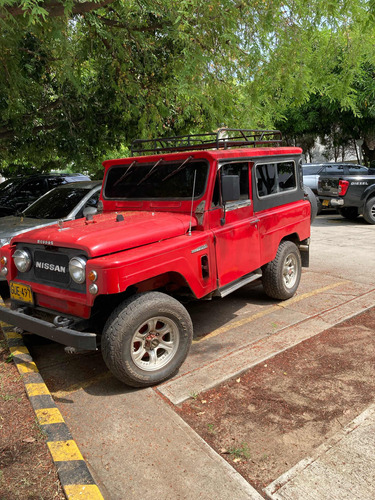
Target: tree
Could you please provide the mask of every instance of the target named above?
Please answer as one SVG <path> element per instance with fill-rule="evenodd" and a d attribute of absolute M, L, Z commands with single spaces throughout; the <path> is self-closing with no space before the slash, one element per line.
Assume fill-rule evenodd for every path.
<path fill-rule="evenodd" d="M 100 173 L 100 161 L 111 154 L 125 154 L 132 139 L 210 130 L 224 124 L 234 127 L 273 126 L 276 120 L 282 119 L 289 106 L 306 103 L 310 95 L 320 92 L 347 109 L 356 110 L 354 78 L 359 68 L 373 57 L 372 13 L 364 0 L 349 0 L 345 2 L 272 0 L 257 1 L 243 0 L 100 0 L 96 1 L 50 0 L 0 0 L 0 120 L 0 168 L 16 171 L 26 167 L 46 170 L 68 166 Z"/>
<path fill-rule="evenodd" d="M 283 118 L 277 124 L 289 141 L 291 140 L 305 149 L 305 138 L 309 136 L 310 142 L 315 143 L 318 138 L 325 147 L 327 159 L 336 161 L 343 160 L 344 155 L 349 152 L 357 154 L 357 160 L 361 161 L 355 142 L 362 139 L 363 143 L 364 162 L 368 164 L 375 161 L 375 65 L 366 62 L 359 70 L 353 81 L 353 99 L 351 107 L 343 107 L 338 99 L 329 99 L 327 95 L 319 93 L 312 94 L 307 102 L 299 106 L 292 105 L 287 109 Z"/>

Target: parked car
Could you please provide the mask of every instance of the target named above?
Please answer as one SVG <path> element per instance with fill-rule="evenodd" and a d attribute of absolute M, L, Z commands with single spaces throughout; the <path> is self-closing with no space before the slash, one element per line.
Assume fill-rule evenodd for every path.
<path fill-rule="evenodd" d="M 143 387 L 159 383 L 176 374 L 187 355 L 192 341 L 193 327 L 190 315 L 181 301 L 224 297 L 250 282 L 262 278 L 264 292 L 273 299 L 287 300 L 297 292 L 303 268 L 309 266 L 310 222 L 310 204 L 305 198 L 300 167 L 302 151 L 299 147 L 283 147 L 280 131 L 222 129 L 214 133 L 134 141 L 131 157 L 105 160 L 104 165 L 104 182 L 100 201 L 103 212 L 92 217 L 34 230 L 17 236 L 0 249 L 0 274 L 6 277 L 10 285 L 12 309 L 0 308 L 0 320 L 66 345 L 69 352 L 101 349 L 104 360 L 114 376 L 128 385 Z"/>
<path fill-rule="evenodd" d="M 357 175 L 321 176 L 319 180 L 318 189 L 318 193 L 323 205 L 337 208 L 340 214 L 345 218 L 351 220 L 355 220 L 359 215 L 363 215 L 363 217 L 367 223 L 375 225 L 375 175 L 368 174 L 364 175 Z"/>
<path fill-rule="evenodd" d="M 309 187 L 316 196 L 318 213 L 319 214 L 323 208 L 321 200 L 318 195 L 318 183 L 320 176 L 324 176 L 355 175 L 367 175 L 368 171 L 367 167 L 357 164 L 335 163 L 311 163 L 302 165 L 303 178 L 303 182 L 305 186 Z"/>
<path fill-rule="evenodd" d="M 0 247 L 10 242 L 11 238 L 15 236 L 34 229 L 54 224 L 59 220 L 67 221 L 80 218 L 90 213 L 96 213 L 96 209 L 99 198 L 101 185 L 101 181 L 84 181 L 80 182 L 65 184 L 53 189 L 37 200 L 24 211 L 22 215 L 18 216 L 5 216 L 0 219 Z M 5 277 L 0 275 L 0 294 L 3 299 L 9 297 L 9 288 Z"/>
<path fill-rule="evenodd" d="M 90 181 L 89 177 L 83 174 L 78 173 L 70 174 L 65 172 L 60 174 L 41 174 L 24 177 L 16 177 L 8 179 L 0 184 L 0 217 L 11 215 L 21 212 L 44 194 L 54 188 L 67 183 L 82 181 Z"/>

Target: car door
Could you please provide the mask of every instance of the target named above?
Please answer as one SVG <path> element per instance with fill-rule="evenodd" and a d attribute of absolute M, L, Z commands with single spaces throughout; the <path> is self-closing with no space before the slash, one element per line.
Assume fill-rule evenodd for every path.
<path fill-rule="evenodd" d="M 225 213 L 221 223 L 216 226 L 213 230 L 215 239 L 215 245 L 217 265 L 217 271 L 219 288 L 255 270 L 259 267 L 259 237 L 258 233 L 257 220 L 253 213 L 253 205 L 250 195 L 251 191 L 249 169 L 249 162 L 233 162 L 222 164 L 219 169 L 218 176 L 229 175 L 239 176 L 240 182 L 240 199 L 227 203 L 225 207 Z"/>

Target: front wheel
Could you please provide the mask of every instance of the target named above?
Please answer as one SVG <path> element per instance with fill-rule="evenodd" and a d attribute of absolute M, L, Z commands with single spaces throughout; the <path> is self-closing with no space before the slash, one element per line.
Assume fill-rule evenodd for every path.
<path fill-rule="evenodd" d="M 280 300 L 285 300 L 291 298 L 295 293 L 299 285 L 302 269 L 300 252 L 297 246 L 292 241 L 282 241 L 279 246 L 275 259 L 262 268 L 262 278 L 264 291 L 269 297 Z"/>
<path fill-rule="evenodd" d="M 102 336 L 102 355 L 107 366 L 116 378 L 128 385 L 135 387 L 146 387 L 162 382 L 175 374 L 187 356 L 192 341 L 193 329 L 189 314 L 182 304 L 168 295 L 158 292 L 148 292 L 143 294 L 136 295 L 126 300 L 115 309 L 107 321 Z"/>
<path fill-rule="evenodd" d="M 370 224 L 375 224 L 375 197 L 368 200 L 365 205 L 363 215 L 364 219 Z"/>

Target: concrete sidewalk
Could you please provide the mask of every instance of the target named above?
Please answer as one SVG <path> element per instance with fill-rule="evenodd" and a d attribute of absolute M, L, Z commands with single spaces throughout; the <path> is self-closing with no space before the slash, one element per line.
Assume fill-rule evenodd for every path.
<path fill-rule="evenodd" d="M 103 381 L 95 390 L 101 398 L 100 411 L 92 405 L 94 398 L 82 390 L 71 395 L 63 402 L 58 403 L 75 436 L 79 437 L 79 446 L 105 499 L 110 500 L 192 500 L 196 499 L 209 500 L 261 500 L 262 496 L 230 465 L 201 439 L 196 432 L 187 425 L 165 400 L 160 397 L 153 389 L 133 390 L 124 393 L 124 386 L 115 380 Z M 93 435 L 101 437 L 100 442 L 93 443 Z"/>
<path fill-rule="evenodd" d="M 375 461 L 373 454 L 375 439 L 375 405 L 369 408 L 338 434 L 316 449 L 313 455 L 303 460 L 259 493 L 228 463 L 199 437 L 197 433 L 179 416 L 178 409 L 160 390 L 162 386 L 140 390 L 126 388 L 111 376 L 81 390 L 54 398 L 76 439 L 106 500 L 173 500 L 193 500 L 197 498 L 206 500 L 259 499 L 265 498 L 276 500 L 321 500 L 342 499 L 358 500 L 375 498 Z M 309 326 L 311 336 L 323 331 L 327 325 L 321 318 L 315 318 Z M 276 333 L 271 340 L 275 351 L 268 356 L 280 353 L 280 339 Z M 305 333 L 298 341 L 303 341 L 308 329 L 296 328 Z M 294 333 L 296 326 L 292 326 L 285 331 Z M 359 309 L 355 300 L 350 303 Z"/>
<path fill-rule="evenodd" d="M 229 464 L 200 438 L 196 432 L 185 423 L 167 401 L 163 399 L 152 389 L 123 393 L 121 385 L 112 380 L 97 387 L 103 402 L 100 412 L 93 410 L 90 396 L 82 390 L 74 394 L 64 404 L 64 414 L 75 435 L 79 436 L 80 447 L 106 500 L 140 499 L 145 500 L 246 500 L 261 500 L 265 498 L 273 500 L 359 500 L 375 498 L 375 405 L 370 407 L 340 432 L 316 449 L 313 455 L 303 460 L 259 493 Z M 92 434 L 101 435 L 100 451 L 92 449 Z M 82 408 L 86 418 L 82 419 Z"/>
<path fill-rule="evenodd" d="M 340 500 L 358 500 L 375 498 L 375 405 L 372 405 L 339 433 L 334 436 L 325 444 L 317 448 L 312 456 L 303 460 L 268 486 L 265 490 L 267 497 L 273 500 L 327 500 L 331 499 Z"/>

